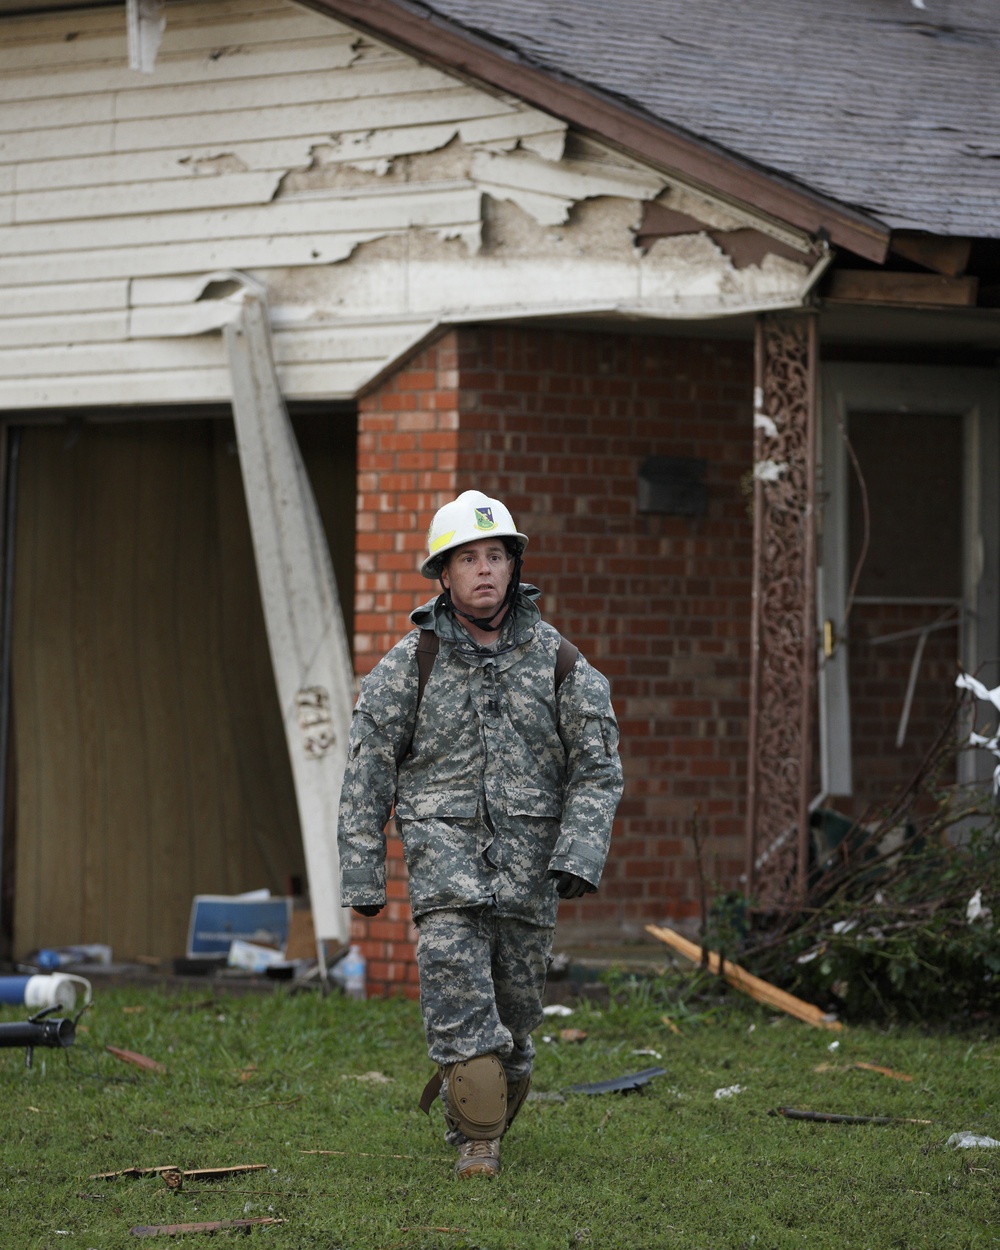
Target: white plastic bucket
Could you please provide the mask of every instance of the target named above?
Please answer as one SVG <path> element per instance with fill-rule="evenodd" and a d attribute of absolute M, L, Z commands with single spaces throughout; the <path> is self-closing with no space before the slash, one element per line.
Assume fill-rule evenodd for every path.
<path fill-rule="evenodd" d="M 0 1003 L 5 1003 L 21 1005 L 33 1010 L 41 1010 L 56 1007 L 72 1012 L 76 1004 L 76 984 L 82 985 L 85 989 L 88 1004 L 91 1000 L 92 994 L 90 983 L 84 978 L 70 974 L 58 973 L 29 975 L 0 976 Z"/>

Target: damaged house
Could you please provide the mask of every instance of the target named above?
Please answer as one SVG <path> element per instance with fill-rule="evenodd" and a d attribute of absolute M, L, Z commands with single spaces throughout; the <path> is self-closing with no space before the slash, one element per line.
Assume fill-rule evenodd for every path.
<path fill-rule="evenodd" d="M 193 894 L 308 890 L 318 937 L 342 943 L 349 934 L 335 894 L 334 817 L 354 683 L 402 633 L 427 588 L 416 569 L 434 508 L 472 484 L 504 499 L 531 540 L 524 575 L 542 587 L 545 614 L 609 676 L 622 729 L 626 789 L 600 894 L 561 909 L 562 934 L 591 942 L 637 937 L 645 923 L 697 914 L 696 829 L 711 887 L 793 899 L 807 868 L 809 812 L 821 806 L 857 814 L 906 779 L 934 734 L 960 665 L 994 686 L 1000 649 L 1000 440 L 997 399 L 1000 304 L 1000 14 L 988 0 L 773 0 L 752 7 L 719 0 L 433 0 L 140 0 L 104 5 L 0 0 L 0 450 L 3 464 L 2 873 L 0 928 L 8 952 L 74 942 L 108 942 L 121 957 L 180 954 Z M 387 912 L 356 926 L 376 989 L 415 987 L 404 865 L 395 845 Z"/>

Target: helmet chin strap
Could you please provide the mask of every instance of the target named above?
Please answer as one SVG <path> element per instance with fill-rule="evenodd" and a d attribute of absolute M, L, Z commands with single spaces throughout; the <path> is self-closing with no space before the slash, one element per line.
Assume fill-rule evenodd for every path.
<path fill-rule="evenodd" d="M 520 554 L 516 554 L 514 558 L 514 565 L 510 581 L 504 599 L 495 612 L 489 617 L 476 617 L 457 608 L 452 599 L 449 589 L 441 581 L 445 602 L 454 614 L 463 618 L 484 632 L 498 632 L 502 629 L 505 617 L 497 624 L 493 624 L 497 617 L 513 604 L 518 591 L 522 561 Z"/>

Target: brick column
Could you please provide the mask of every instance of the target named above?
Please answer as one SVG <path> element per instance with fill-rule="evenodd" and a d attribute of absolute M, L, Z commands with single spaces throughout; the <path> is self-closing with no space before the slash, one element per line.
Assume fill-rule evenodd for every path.
<path fill-rule="evenodd" d="M 457 348 L 453 332 L 426 349 L 360 402 L 358 420 L 357 563 L 355 613 L 355 670 L 359 677 L 369 672 L 383 655 L 410 629 L 409 611 L 434 593 L 434 586 L 421 577 L 418 570 L 429 522 L 437 508 L 455 496 L 458 453 Z M 411 998 L 419 994 L 414 953 L 415 931 L 411 921 L 401 844 L 390 826 L 387 871 L 387 908 L 371 921 L 352 914 L 352 940 L 361 944 L 368 964 L 368 993 L 373 996 L 401 991 Z"/>

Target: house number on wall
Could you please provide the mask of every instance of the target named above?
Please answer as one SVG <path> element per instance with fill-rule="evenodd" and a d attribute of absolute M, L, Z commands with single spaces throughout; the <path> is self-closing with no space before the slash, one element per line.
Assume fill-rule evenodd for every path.
<path fill-rule="evenodd" d="M 311 758 L 319 758 L 325 755 L 333 746 L 335 739 L 332 723 L 329 693 L 324 687 L 315 686 L 301 689 L 296 696 L 297 718 L 302 733 L 306 755 Z"/>

